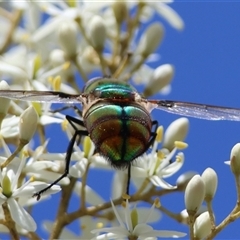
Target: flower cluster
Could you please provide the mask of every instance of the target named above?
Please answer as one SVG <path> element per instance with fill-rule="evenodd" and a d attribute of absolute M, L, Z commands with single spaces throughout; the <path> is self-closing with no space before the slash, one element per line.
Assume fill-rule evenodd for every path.
<path fill-rule="evenodd" d="M 158 48 L 165 34 L 164 25 L 157 21 L 153 21 L 153 16 L 158 15 L 165 19 L 175 30 L 182 30 L 184 26 L 182 19 L 169 5 L 170 1 L 136 1 L 67 1 L 9 1 L 0 4 L 0 19 L 1 23 L 0 36 L 0 91 L 19 90 L 11 93 L 11 100 L 0 95 L 0 206 L 0 232 L 10 235 L 14 240 L 24 236 L 33 239 L 43 238 L 39 231 L 42 222 L 34 219 L 32 212 L 37 204 L 51 195 L 60 191 L 61 197 L 58 209 L 56 218 L 53 222 L 44 220 L 43 225 L 50 239 L 65 238 L 98 239 L 157 239 L 157 237 L 184 237 L 186 233 L 166 230 L 154 230 L 150 224 L 160 220 L 160 210 L 179 222 L 190 224 L 190 237 L 205 238 L 215 226 L 213 213 L 210 206 L 216 190 L 217 182 L 216 174 L 212 169 L 208 169 L 200 176 L 192 172 L 181 175 L 174 185 L 165 180 L 178 172 L 183 165 L 185 157 L 183 151 L 187 146 L 185 142 L 189 124 L 187 118 L 180 118 L 171 123 L 164 133 L 163 126 L 157 128 L 156 135 L 147 151 L 132 162 L 126 170 L 113 170 L 104 157 L 97 152 L 97 148 L 86 133 L 82 109 L 77 106 L 61 106 L 57 109 L 52 103 L 64 102 L 61 98 L 48 91 L 59 91 L 69 94 L 81 94 L 83 85 L 94 76 L 109 76 L 124 82 L 132 81 L 136 85 L 141 85 L 144 99 L 158 93 L 167 94 L 171 89 L 170 84 L 174 74 L 173 64 L 161 64 L 155 69 L 151 67 L 151 62 L 158 63 L 159 55 Z M 157 198 L 177 191 L 185 191 L 186 211 L 177 216 L 159 204 Z M 88 185 L 95 172 L 100 170 L 113 173 L 111 200 L 107 201 L 101 192 L 103 188 L 97 177 L 92 188 Z M 80 235 L 67 229 L 66 226 L 78 219 L 81 230 Z M 57 142 L 53 143 L 52 138 L 48 139 L 48 129 L 57 126 Z M 238 158 L 231 156 L 231 169 L 238 176 Z M 65 119 L 64 111 L 76 115 L 76 120 L 70 122 Z M 67 137 L 70 143 L 67 149 L 61 149 L 62 138 Z M 200 211 L 204 198 L 208 205 L 208 211 Z M 27 97 L 31 102 L 21 101 L 29 90 L 35 91 Z M 50 150 L 50 144 L 59 146 L 57 153 Z M 74 211 L 70 204 L 77 196 L 77 203 Z M 123 204 L 123 210 L 117 209 L 119 204 Z M 130 196 L 121 197 L 129 191 Z M 39 91 L 47 91 L 43 96 Z M 72 102 L 67 98 L 66 103 Z M 145 203 L 143 208 L 140 203 Z"/>

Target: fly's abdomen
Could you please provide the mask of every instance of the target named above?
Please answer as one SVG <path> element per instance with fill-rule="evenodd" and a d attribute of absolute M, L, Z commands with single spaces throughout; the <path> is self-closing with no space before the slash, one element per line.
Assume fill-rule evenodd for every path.
<path fill-rule="evenodd" d="M 152 125 L 150 116 L 148 112 L 140 106 L 131 104 L 129 105 L 118 105 L 107 103 L 99 103 L 92 106 L 86 114 L 84 121 L 87 129 L 93 142 L 95 143 L 97 152 L 98 152 L 109 160 L 114 167 L 127 167 L 129 163 L 146 151 L 149 145 L 149 140 L 151 136 L 151 129 Z"/>

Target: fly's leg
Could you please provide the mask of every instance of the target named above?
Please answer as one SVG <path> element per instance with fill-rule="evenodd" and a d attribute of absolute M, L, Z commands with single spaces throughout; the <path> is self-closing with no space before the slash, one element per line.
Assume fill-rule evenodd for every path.
<path fill-rule="evenodd" d="M 81 130 L 77 129 L 75 124 L 76 124 L 84 128 L 85 129 L 86 129 L 82 120 L 74 118 L 74 117 L 67 115 L 66 114 L 66 118 L 75 131 L 82 131 L 83 133 L 84 134 L 79 133 L 78 135 L 79 137 L 77 141 L 77 145 L 79 145 L 81 140 L 81 137 L 84 136 L 88 136 L 89 133 L 85 130 Z M 74 107 L 75 111 L 76 109 L 80 112 L 81 111 L 77 108 L 75 109 Z"/>
<path fill-rule="evenodd" d="M 68 115 L 67 114 L 66 118 L 75 131 L 73 136 L 71 139 L 67 148 L 66 156 L 65 161 L 66 163 L 64 173 L 57 179 L 47 187 L 38 192 L 33 195 L 33 197 L 37 197 L 37 201 L 38 200 L 41 198 L 41 194 L 48 190 L 49 189 L 54 185 L 56 184 L 62 179 L 67 176 L 69 172 L 69 168 L 71 157 L 73 150 L 74 144 L 76 140 L 77 136 L 81 136 L 82 135 L 87 136 L 88 134 L 89 133 L 85 130 L 81 130 L 77 129 L 76 125 L 78 125 L 84 127 L 84 125 L 83 121 L 80 120 L 75 118 Z"/>
<path fill-rule="evenodd" d="M 154 127 L 154 129 L 151 133 L 151 137 L 148 144 L 146 148 L 146 150 L 153 144 L 157 135 L 156 130 L 157 132 L 158 125 L 158 121 L 154 120 L 156 121 L 152 121 L 152 127 Z"/>
<path fill-rule="evenodd" d="M 82 112 L 79 108 L 74 105 L 70 105 L 68 106 L 64 106 L 64 107 L 49 111 L 52 113 L 60 112 L 65 110 L 72 109 L 74 110 L 77 115 L 81 118 L 82 116 Z M 75 130 L 75 127 L 70 123 L 74 122 L 81 126 L 83 126 L 85 129 L 83 122 L 80 120 L 75 118 L 68 115 L 66 115 L 66 117 L 68 121 Z M 77 142 L 77 145 L 81 144 L 80 143 L 81 138 L 79 138 Z M 77 121 L 79 120 L 80 122 L 76 122 L 77 119 Z M 70 120 L 68 119 L 71 118 Z"/>
<path fill-rule="evenodd" d="M 128 167 L 127 183 L 126 192 L 127 195 L 129 195 L 129 190 L 131 175 L 131 164 L 129 164 Z"/>
<path fill-rule="evenodd" d="M 81 117 L 82 116 L 82 112 L 79 108 L 74 105 L 70 105 L 72 106 L 64 106 L 64 107 L 49 111 L 52 113 L 60 112 L 71 108 Z"/>

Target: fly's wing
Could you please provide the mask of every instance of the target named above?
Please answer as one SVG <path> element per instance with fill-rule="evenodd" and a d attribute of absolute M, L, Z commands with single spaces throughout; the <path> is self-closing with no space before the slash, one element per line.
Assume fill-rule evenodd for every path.
<path fill-rule="evenodd" d="M 158 109 L 172 113 L 186 116 L 209 120 L 221 120 L 240 121 L 240 109 L 234 108 L 230 108 L 218 106 L 200 104 L 185 102 L 172 101 L 164 100 L 149 100 L 148 102 L 153 110 L 154 108 Z"/>
<path fill-rule="evenodd" d="M 62 103 L 81 103 L 80 95 L 75 95 L 67 94 L 62 92 L 48 91 L 32 91 L 14 90 L 0 90 L 0 98 L 6 98 L 15 100 L 28 101 L 43 102 Z"/>

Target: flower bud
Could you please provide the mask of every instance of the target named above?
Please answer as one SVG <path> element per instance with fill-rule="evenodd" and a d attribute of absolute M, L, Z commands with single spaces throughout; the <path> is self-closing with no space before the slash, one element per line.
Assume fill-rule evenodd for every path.
<path fill-rule="evenodd" d="M 120 25 L 127 17 L 128 11 L 127 6 L 125 1 L 115 1 L 112 5 L 112 7 L 115 17 L 117 24 Z"/>
<path fill-rule="evenodd" d="M 59 49 L 56 49 L 52 50 L 49 56 L 50 63 L 51 63 L 53 67 L 54 67 L 64 64 L 66 60 L 65 59 L 63 50 Z"/>
<path fill-rule="evenodd" d="M 196 220 L 194 224 L 194 234 L 195 238 L 200 239 L 205 239 L 211 232 L 211 223 L 210 219 L 209 212 L 206 211 L 196 218 Z"/>
<path fill-rule="evenodd" d="M 218 180 L 216 172 L 211 168 L 207 168 L 202 174 L 202 180 L 204 181 L 205 185 L 205 200 L 207 201 L 212 200 L 215 194 L 217 188 Z"/>
<path fill-rule="evenodd" d="M 95 70 L 99 70 L 99 68 L 100 60 L 98 55 L 92 46 L 88 46 L 84 49 L 83 53 L 78 59 L 79 64 L 81 65 L 85 72 L 86 73 L 90 73 L 90 72 Z"/>
<path fill-rule="evenodd" d="M 29 142 L 33 136 L 36 130 L 39 118 L 37 113 L 34 107 L 32 106 L 30 106 L 22 113 L 20 117 L 19 128 L 19 134 L 20 142 L 25 144 Z"/>
<path fill-rule="evenodd" d="M 146 58 L 152 53 L 153 53 L 160 43 L 163 37 L 164 31 L 164 30 L 163 26 L 159 23 L 152 23 L 148 28 L 143 34 L 141 37 L 138 46 L 139 44 L 139 53 L 145 58 Z"/>
<path fill-rule="evenodd" d="M 106 28 L 103 19 L 99 16 L 95 15 L 92 19 L 89 24 L 89 35 L 91 42 L 93 46 L 96 50 L 101 52 L 103 50 L 106 37 Z"/>
<path fill-rule="evenodd" d="M 184 209 L 184 210 L 180 212 L 181 219 L 181 223 L 188 225 L 189 225 L 189 217 L 188 213 L 186 209 Z M 203 205 L 202 205 L 197 212 L 195 216 L 196 217 L 197 217 L 202 214 L 202 213 L 207 211 L 207 207 Z"/>
<path fill-rule="evenodd" d="M 195 175 L 189 182 L 186 188 L 185 193 L 185 205 L 189 215 L 194 216 L 197 212 L 200 207 L 204 199 L 205 193 L 205 185 L 202 179 L 199 175 Z"/>
<path fill-rule="evenodd" d="M 59 29 L 58 32 L 58 36 L 60 44 L 63 50 L 68 57 L 73 57 L 76 55 L 77 49 L 77 28 L 75 22 L 66 21 L 61 24 Z"/>
<path fill-rule="evenodd" d="M 163 88 L 167 85 L 169 84 L 173 77 L 174 72 L 174 68 L 173 65 L 169 64 L 164 64 L 156 68 L 145 89 L 143 93 L 145 97 L 148 97 L 153 95 L 157 93 Z"/>
<path fill-rule="evenodd" d="M 176 183 L 177 186 L 179 190 L 184 191 L 186 187 L 189 182 L 193 177 L 194 176 L 198 173 L 197 172 L 189 171 L 190 172 L 186 172 L 180 175 L 177 180 Z"/>
<path fill-rule="evenodd" d="M 2 121 L 3 119 L 6 115 L 10 105 L 10 101 L 12 100 L 6 98 L 2 98 L 0 97 L 1 104 L 0 105 L 0 120 Z M 10 88 L 6 81 L 2 80 L 0 83 L 0 90 L 10 90 Z"/>
<path fill-rule="evenodd" d="M 230 164 L 232 172 L 237 176 L 239 176 L 240 174 L 240 143 L 238 143 L 232 148 L 230 156 Z"/>
<path fill-rule="evenodd" d="M 41 67 L 42 63 L 41 60 L 42 62 L 40 55 L 36 55 L 33 62 L 33 71 L 32 75 L 33 79 L 36 78 L 38 72 Z"/>
<path fill-rule="evenodd" d="M 11 181 L 7 175 L 5 175 L 2 180 L 2 194 L 6 196 L 7 197 L 11 197 L 12 193 L 11 185 Z"/>
<path fill-rule="evenodd" d="M 180 16 L 179 16 L 177 12 L 176 12 L 167 4 L 155 4 L 154 7 L 155 7 L 154 10 L 166 20 L 170 25 L 178 30 L 182 30 L 184 27 L 184 23 Z"/>
<path fill-rule="evenodd" d="M 175 146 L 175 141 L 183 141 L 185 138 L 187 134 L 189 126 L 189 122 L 187 118 L 182 117 L 172 122 L 166 130 L 165 133 L 163 143 L 163 148 L 166 148 L 170 150 L 171 151 Z"/>
<path fill-rule="evenodd" d="M 189 216 L 186 209 L 184 209 L 184 210 L 180 212 L 181 219 L 181 223 L 188 225 L 188 224 L 189 220 L 188 222 Z"/>

